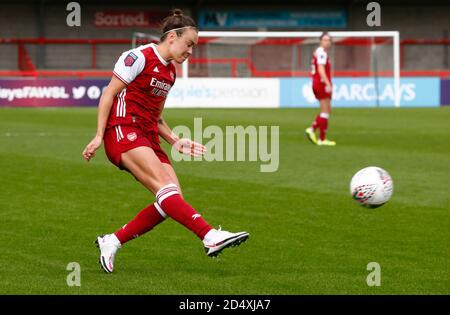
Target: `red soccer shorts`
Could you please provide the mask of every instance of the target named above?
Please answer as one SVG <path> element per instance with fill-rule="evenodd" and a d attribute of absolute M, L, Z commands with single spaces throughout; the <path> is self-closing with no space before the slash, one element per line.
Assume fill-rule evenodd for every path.
<path fill-rule="evenodd" d="M 171 164 L 167 155 L 160 146 L 159 135 L 155 133 L 144 133 L 141 128 L 136 126 L 124 125 L 117 125 L 106 130 L 104 136 L 104 144 L 105 152 L 109 160 L 120 169 L 124 169 L 121 164 L 121 154 L 134 148 L 144 146 L 152 148 L 156 155 L 162 163 Z"/>
<path fill-rule="evenodd" d="M 317 100 L 327 99 L 327 98 L 331 99 L 332 97 L 332 92 L 327 92 L 325 89 L 326 85 L 321 83 L 322 84 L 313 84 L 313 91 L 315 96 Z"/>

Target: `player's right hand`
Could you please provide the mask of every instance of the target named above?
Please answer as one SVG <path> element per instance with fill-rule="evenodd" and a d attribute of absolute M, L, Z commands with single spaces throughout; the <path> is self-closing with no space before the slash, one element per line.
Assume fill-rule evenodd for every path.
<path fill-rule="evenodd" d="M 93 157 L 95 156 L 95 153 L 97 149 L 101 146 L 102 142 L 102 138 L 98 136 L 96 136 L 86 147 L 82 153 L 82 155 L 86 161 L 88 161 Z"/>
<path fill-rule="evenodd" d="M 204 155 L 207 151 L 207 148 L 203 145 L 199 143 L 193 141 L 187 138 L 182 138 L 177 141 L 173 144 L 173 148 L 177 150 L 179 152 L 188 155 L 192 156 L 197 157 Z"/>
<path fill-rule="evenodd" d="M 331 93 L 332 91 L 332 86 L 331 85 L 327 85 L 325 86 L 325 90 L 327 93 Z"/>

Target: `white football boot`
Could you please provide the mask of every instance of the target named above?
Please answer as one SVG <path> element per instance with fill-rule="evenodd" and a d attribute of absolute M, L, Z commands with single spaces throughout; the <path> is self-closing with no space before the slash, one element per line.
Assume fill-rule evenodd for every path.
<path fill-rule="evenodd" d="M 121 247 L 120 242 L 114 234 L 109 234 L 103 235 L 98 236 L 95 242 L 100 251 L 99 263 L 104 271 L 108 273 L 112 273 L 114 268 L 114 262 L 115 256 L 117 252 Z"/>
<path fill-rule="evenodd" d="M 222 231 L 220 227 L 219 230 L 213 229 L 208 232 L 203 239 L 203 243 L 206 254 L 210 257 L 215 257 L 219 255 L 223 249 L 232 246 L 237 246 L 246 241 L 249 237 L 249 233 L 245 232 L 232 233 L 227 231 Z"/>

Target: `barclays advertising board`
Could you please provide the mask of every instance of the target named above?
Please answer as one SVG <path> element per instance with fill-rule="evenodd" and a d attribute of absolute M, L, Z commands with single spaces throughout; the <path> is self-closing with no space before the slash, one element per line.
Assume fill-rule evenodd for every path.
<path fill-rule="evenodd" d="M 336 107 L 391 107 L 395 106 L 395 97 L 394 80 L 391 78 L 381 78 L 377 79 L 367 77 L 347 78 L 335 78 L 333 81 L 333 92 L 332 105 Z M 403 107 L 436 107 L 440 105 L 440 79 L 436 77 L 402 77 L 400 84 L 400 105 Z M 280 103 L 281 107 L 316 107 L 318 103 L 313 94 L 311 84 L 311 78 L 282 78 L 280 81 Z"/>

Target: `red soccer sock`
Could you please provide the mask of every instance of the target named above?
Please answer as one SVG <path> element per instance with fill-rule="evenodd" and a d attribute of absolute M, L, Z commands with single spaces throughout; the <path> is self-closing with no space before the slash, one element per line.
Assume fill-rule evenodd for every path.
<path fill-rule="evenodd" d="M 329 114 L 327 113 L 321 113 L 319 119 L 320 117 L 319 131 L 320 129 L 320 140 L 322 140 L 322 141 L 326 139 L 326 133 L 328 126 L 328 122 Z"/>
<path fill-rule="evenodd" d="M 119 240 L 121 244 L 123 244 L 139 236 L 144 234 L 149 231 L 157 225 L 166 219 L 160 214 L 155 205 L 157 203 L 153 203 L 142 210 L 137 214 L 135 218 L 114 233 Z"/>
<path fill-rule="evenodd" d="M 313 121 L 312 128 L 314 132 L 317 128 L 321 127 L 320 126 L 321 119 L 320 115 L 317 115 L 314 122 Z"/>
<path fill-rule="evenodd" d="M 178 188 L 175 184 L 170 184 L 163 187 L 157 192 L 156 196 L 158 204 L 167 215 L 193 232 L 202 240 L 204 237 L 212 228 L 201 216 L 198 212 L 182 199 L 179 193 Z"/>

